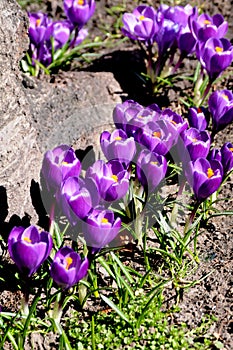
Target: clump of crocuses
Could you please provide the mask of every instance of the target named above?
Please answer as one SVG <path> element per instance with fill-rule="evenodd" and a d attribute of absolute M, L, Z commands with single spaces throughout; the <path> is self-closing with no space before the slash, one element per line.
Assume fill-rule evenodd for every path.
<path fill-rule="evenodd" d="M 88 35 L 88 31 L 84 27 L 84 26 L 94 14 L 95 8 L 95 0 L 64 0 L 64 11 L 67 17 L 67 19 L 56 21 L 48 17 L 48 15 L 40 12 L 36 13 L 29 13 L 29 35 L 30 43 L 29 50 L 25 58 L 21 63 L 23 70 L 32 74 L 33 75 L 39 75 L 40 68 L 44 67 L 44 71 L 48 73 L 54 69 L 66 64 L 66 62 L 71 60 L 78 52 L 77 48 Z"/>
<path fill-rule="evenodd" d="M 202 100 L 206 98 L 214 81 L 218 78 L 231 63 L 233 59 L 233 48 L 230 41 L 225 37 L 228 29 L 228 24 L 220 14 L 216 14 L 212 17 L 205 13 L 198 15 L 198 9 L 190 5 L 182 6 L 170 6 L 163 4 L 156 9 L 151 6 L 141 5 L 135 8 L 132 13 L 124 13 L 122 19 L 122 33 L 132 40 L 137 40 L 146 53 L 147 61 L 147 74 L 151 81 L 154 93 L 161 80 L 157 77 L 168 77 L 173 78 L 184 59 L 194 54 L 201 65 L 200 73 L 195 82 L 194 96 L 194 100 L 196 104 L 200 105 Z"/>

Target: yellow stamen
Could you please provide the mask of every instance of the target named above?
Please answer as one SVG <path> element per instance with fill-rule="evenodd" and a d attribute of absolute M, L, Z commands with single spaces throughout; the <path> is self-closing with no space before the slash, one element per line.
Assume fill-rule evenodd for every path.
<path fill-rule="evenodd" d="M 101 223 L 108 223 L 109 222 L 107 218 L 102 218 L 101 221 Z"/>
<path fill-rule="evenodd" d="M 229 148 L 230 151 L 233 152 L 233 148 Z"/>
<path fill-rule="evenodd" d="M 222 94 L 222 97 L 227 101 L 229 101 L 229 99 L 227 95 L 226 94 Z"/>
<path fill-rule="evenodd" d="M 122 140 L 122 137 L 118 136 L 114 138 L 116 139 L 115 140 L 117 141 L 120 140 L 118 141 Z"/>
<path fill-rule="evenodd" d="M 138 118 L 144 118 L 144 116 L 142 115 L 138 116 L 136 117 Z"/>
<path fill-rule="evenodd" d="M 153 132 L 152 136 L 155 137 L 161 138 L 161 132 L 159 131 L 155 131 L 157 132 Z"/>
<path fill-rule="evenodd" d="M 73 259 L 70 257 L 68 257 L 64 260 L 66 260 L 66 265 L 65 269 L 68 270 L 69 270 L 71 263 L 72 265 Z"/>
<path fill-rule="evenodd" d="M 177 125 L 177 123 L 173 120 L 171 120 L 171 123 L 175 125 Z"/>
<path fill-rule="evenodd" d="M 151 161 L 150 163 L 153 165 L 157 165 L 159 163 L 156 161 Z"/>
<path fill-rule="evenodd" d="M 36 27 L 39 27 L 41 23 L 41 19 L 37 19 L 35 23 Z"/>
<path fill-rule="evenodd" d="M 116 175 L 112 175 L 111 178 L 116 182 L 118 182 L 118 176 Z"/>
<path fill-rule="evenodd" d="M 64 161 L 62 161 L 61 165 L 68 165 L 68 162 Z"/>
<path fill-rule="evenodd" d="M 77 3 L 79 5 L 84 5 L 84 0 L 78 0 Z"/>
<path fill-rule="evenodd" d="M 209 20 L 204 20 L 203 23 L 207 25 L 212 23 L 211 22 L 210 20 Z"/>
<path fill-rule="evenodd" d="M 29 237 L 24 237 L 23 240 L 29 243 L 33 242 L 30 240 L 32 239 L 27 238 Z"/>
<path fill-rule="evenodd" d="M 215 49 L 216 52 L 223 52 L 223 48 L 216 46 Z"/>
<path fill-rule="evenodd" d="M 197 142 L 197 138 L 193 138 L 192 141 L 193 143 Z"/>
<path fill-rule="evenodd" d="M 141 21 L 145 19 L 145 16 L 141 15 L 140 17 L 139 15 L 139 20 Z"/>
<path fill-rule="evenodd" d="M 207 174 L 208 178 L 210 178 L 214 175 L 214 171 L 210 168 L 207 169 Z"/>

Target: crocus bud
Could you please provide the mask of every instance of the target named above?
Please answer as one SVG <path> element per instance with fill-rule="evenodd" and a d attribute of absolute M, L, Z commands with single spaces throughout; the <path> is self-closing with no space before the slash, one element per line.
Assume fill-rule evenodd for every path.
<path fill-rule="evenodd" d="M 63 212 L 66 216 L 71 224 L 71 225 L 75 226 L 79 219 L 84 219 L 92 207 L 92 201 L 91 196 L 83 181 L 77 177 L 69 177 L 64 181 L 60 191 L 57 196 L 57 204 L 60 205 Z"/>
<path fill-rule="evenodd" d="M 212 148 L 209 152 L 208 157 L 207 155 L 207 159 L 210 161 L 211 160 L 216 160 L 220 162 L 221 164 L 222 160 L 222 157 L 221 150 L 217 148 Z"/>
<path fill-rule="evenodd" d="M 196 108 L 197 107 L 193 107 L 188 110 L 188 119 L 190 127 L 192 127 L 197 129 L 200 131 L 205 131 L 208 125 L 208 121 L 207 110 L 202 107 Z"/>
<path fill-rule="evenodd" d="M 224 144 L 221 149 L 222 161 L 222 163 L 224 171 L 225 174 L 233 169 L 233 144 L 229 142 L 228 142 Z"/>
<path fill-rule="evenodd" d="M 10 256 L 17 266 L 22 273 L 29 277 L 36 272 L 41 265 L 48 257 L 52 248 L 52 238 L 50 233 L 44 231 L 40 232 L 38 230 L 35 226 L 29 226 L 28 228 L 18 227 L 14 227 L 11 231 L 8 238 L 8 248 Z"/>
<path fill-rule="evenodd" d="M 212 129 L 214 134 L 223 129 L 229 124 L 233 121 L 233 95 L 231 91 L 225 89 L 225 90 L 216 91 L 211 94 L 208 101 L 209 109 L 210 112 L 212 117 Z"/>
<path fill-rule="evenodd" d="M 83 261 L 79 254 L 69 247 L 64 246 L 56 254 L 52 263 L 50 271 L 51 276 L 58 286 L 62 287 L 64 289 L 68 289 L 75 285 L 82 279 L 86 276 L 88 270 L 89 264 L 87 257 Z"/>

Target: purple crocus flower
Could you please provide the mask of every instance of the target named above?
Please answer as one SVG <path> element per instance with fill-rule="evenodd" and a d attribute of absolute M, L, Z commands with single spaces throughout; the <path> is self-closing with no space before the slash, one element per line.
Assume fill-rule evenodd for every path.
<path fill-rule="evenodd" d="M 29 277 L 36 272 L 41 265 L 48 257 L 52 248 L 52 238 L 50 233 L 44 231 L 40 232 L 38 230 L 35 226 L 29 226 L 28 228 L 18 227 L 14 227 L 11 231 L 8 238 L 8 248 L 10 256 L 17 266 L 22 273 Z"/>
<path fill-rule="evenodd" d="M 203 107 L 195 108 L 197 107 L 193 107 L 188 110 L 188 119 L 190 127 L 192 127 L 198 129 L 199 131 L 203 131 L 207 129 L 209 116 L 208 115 L 208 111 Z"/>
<path fill-rule="evenodd" d="M 90 181 L 94 183 L 98 194 L 104 201 L 111 202 L 117 200 L 124 197 L 128 190 L 129 184 L 129 173 L 125 169 L 121 162 L 116 160 L 113 160 L 106 163 L 102 160 L 97 160 L 92 166 L 88 168 L 86 174 L 86 178 L 87 182 Z"/>
<path fill-rule="evenodd" d="M 228 142 L 224 144 L 221 149 L 222 161 L 223 168 L 224 170 L 224 175 L 233 169 L 233 144 L 229 142 Z"/>
<path fill-rule="evenodd" d="M 164 178 L 166 174 L 167 168 L 167 162 L 165 158 L 161 155 L 156 154 L 151 152 L 148 150 L 142 150 L 139 155 L 137 161 L 136 165 L 137 163 L 136 171 L 137 177 L 143 186 L 148 188 L 148 191 L 151 192 L 155 189 Z"/>
<path fill-rule="evenodd" d="M 56 146 L 53 150 L 49 150 L 45 153 L 42 165 L 41 174 L 46 184 L 48 191 L 52 191 L 54 193 L 59 189 L 61 185 L 64 180 L 71 176 L 79 176 L 81 169 L 81 164 L 79 160 L 76 156 L 74 150 L 70 146 L 66 145 L 61 145 L 57 147 Z"/>
<path fill-rule="evenodd" d="M 187 4 L 184 8 L 186 16 L 185 21 L 183 21 L 182 26 L 181 26 L 177 40 L 177 44 L 179 49 L 181 53 L 181 56 L 180 61 L 195 51 L 195 48 L 197 40 L 190 29 L 190 23 L 197 18 L 198 14 L 198 11 L 196 7 L 192 8 L 192 6 L 188 5 Z"/>
<path fill-rule="evenodd" d="M 144 41 L 148 45 L 153 43 L 155 34 L 159 31 L 159 26 L 157 20 L 157 13 L 153 7 L 144 5 L 140 5 L 134 9 L 132 13 L 125 13 L 122 18 L 123 24 L 122 30 L 123 34 L 134 40 Z"/>
<path fill-rule="evenodd" d="M 59 286 L 63 289 L 68 289 L 76 284 L 87 275 L 87 272 L 89 267 L 89 263 L 87 258 L 82 260 L 79 254 L 69 247 L 63 247 L 57 252 L 51 265 L 50 272 L 51 276 L 55 282 Z"/>
<path fill-rule="evenodd" d="M 161 110 L 155 107 L 158 105 L 152 105 L 154 106 L 145 107 L 140 110 L 138 114 L 131 118 L 128 122 L 125 127 L 126 132 L 128 136 L 133 136 L 134 138 L 135 132 L 139 129 L 143 129 L 147 127 L 150 123 L 154 123 L 155 122 L 159 119 L 161 114 Z"/>
<path fill-rule="evenodd" d="M 225 89 L 225 90 L 216 91 L 211 94 L 208 101 L 209 110 L 211 114 L 212 118 L 212 126 L 213 134 L 215 134 L 219 131 L 223 129 L 229 124 L 233 121 L 233 93 L 230 91 Z"/>
<path fill-rule="evenodd" d="M 77 177 L 68 177 L 63 183 L 60 191 L 57 195 L 57 204 L 60 205 L 63 212 L 66 216 L 71 224 L 71 225 L 75 226 L 79 219 L 84 219 L 92 208 L 92 200 L 91 195 L 85 185 L 84 181 Z"/>
<path fill-rule="evenodd" d="M 207 156 L 209 152 L 211 142 L 209 133 L 206 131 L 200 131 L 194 128 L 190 128 L 186 130 L 181 134 L 181 138 L 183 141 L 183 147 L 187 149 L 189 154 L 190 159 L 184 159 L 183 154 L 184 157 L 185 153 L 181 148 L 181 153 L 182 161 L 185 162 L 189 161 L 191 158 L 192 162 L 198 158 L 203 157 L 203 158 Z"/>
<path fill-rule="evenodd" d="M 70 46 L 71 47 L 75 47 L 81 44 L 85 39 L 88 35 L 88 30 L 83 28 L 82 29 L 78 31 L 78 35 L 72 40 L 71 39 Z"/>
<path fill-rule="evenodd" d="M 143 108 L 143 106 L 136 102 L 132 100 L 126 100 L 125 102 L 117 104 L 114 109 L 113 112 L 113 120 L 115 124 L 116 128 L 125 130 L 126 132 L 126 126 L 129 120 L 130 120 L 140 112 Z"/>
<path fill-rule="evenodd" d="M 135 142 L 133 137 L 128 138 L 127 134 L 122 130 L 120 129 L 116 129 L 118 130 L 115 130 L 111 133 L 107 131 L 105 131 L 101 134 L 100 138 L 100 142 L 101 148 L 105 156 L 108 160 L 115 160 L 113 159 L 119 160 L 125 164 L 127 166 L 132 160 L 136 152 L 136 147 Z"/>
<path fill-rule="evenodd" d="M 167 121 L 168 123 L 168 127 L 171 131 L 173 135 L 177 134 L 177 139 L 179 135 L 179 134 L 188 128 L 188 124 L 182 117 L 182 116 L 172 111 L 171 109 L 167 108 L 162 111 L 161 112 L 159 119 L 163 119 Z"/>
<path fill-rule="evenodd" d="M 53 23 L 53 31 L 52 35 L 54 39 L 54 47 L 55 51 L 61 48 L 67 43 L 70 38 L 72 27 L 71 23 L 68 21 L 58 21 Z"/>
<path fill-rule="evenodd" d="M 93 0 L 64 0 L 63 5 L 64 3 L 64 10 L 67 17 L 74 26 L 74 27 L 78 27 L 80 29 L 84 26 L 93 15 L 95 10 L 95 1 Z"/>
<path fill-rule="evenodd" d="M 144 146 L 152 152 L 162 155 L 167 154 L 172 147 L 177 141 L 178 135 L 177 130 L 171 128 L 171 123 L 163 119 L 153 122 L 149 123 L 143 128 L 138 128 L 134 135 L 136 141 L 140 144 Z"/>
<path fill-rule="evenodd" d="M 206 199 L 213 193 L 218 189 L 222 181 L 222 166 L 220 162 L 216 160 L 209 161 L 204 158 L 199 158 L 195 161 L 188 164 L 190 165 L 186 167 L 186 176 L 188 181 L 190 185 L 193 189 L 195 196 L 199 202 L 200 202 Z"/>
<path fill-rule="evenodd" d="M 193 34 L 198 41 L 205 42 L 210 38 L 215 38 L 219 39 L 224 37 L 228 29 L 228 25 L 227 20 L 226 22 L 221 14 L 216 14 L 212 17 L 207 14 L 203 13 L 197 19 L 193 18 L 190 22 L 190 27 Z"/>
<path fill-rule="evenodd" d="M 29 36 L 31 43 L 33 43 L 36 47 L 45 41 L 49 41 L 52 34 L 53 29 L 52 24 L 52 20 L 45 14 L 39 12 L 37 13 L 29 13 Z"/>
<path fill-rule="evenodd" d="M 204 43 L 199 42 L 196 47 L 196 53 L 199 60 L 202 66 L 206 71 L 208 75 L 211 82 L 212 82 L 221 75 L 221 74 L 231 63 L 233 59 L 233 47 L 228 39 L 224 38 L 220 39 L 214 38 L 210 38 Z"/>
<path fill-rule="evenodd" d="M 216 160 L 220 162 L 221 164 L 222 162 L 222 157 L 221 150 L 217 148 L 212 148 L 209 153 L 207 157 L 207 160 Z"/>
<path fill-rule="evenodd" d="M 83 232 L 84 236 L 87 246 L 92 247 L 94 252 L 102 248 L 111 242 L 117 235 L 120 229 L 121 225 L 121 220 L 118 216 L 115 220 L 114 213 L 110 210 L 104 210 L 95 208 L 87 217 L 83 225 Z"/>

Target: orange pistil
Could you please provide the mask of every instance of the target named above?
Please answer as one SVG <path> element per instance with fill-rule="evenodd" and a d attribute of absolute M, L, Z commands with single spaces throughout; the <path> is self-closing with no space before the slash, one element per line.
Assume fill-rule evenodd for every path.
<path fill-rule="evenodd" d="M 210 168 L 207 169 L 207 174 L 208 178 L 210 178 L 214 175 L 214 171 Z"/>
<path fill-rule="evenodd" d="M 24 237 L 23 240 L 29 243 L 33 242 L 30 240 L 32 239 L 27 238 L 29 237 Z"/>
<path fill-rule="evenodd" d="M 112 175 L 111 178 L 116 182 L 118 182 L 118 176 L 116 175 Z"/>
<path fill-rule="evenodd" d="M 152 136 L 154 137 L 161 138 L 161 132 L 160 131 L 156 131 L 154 132 L 153 132 Z"/>
<path fill-rule="evenodd" d="M 233 152 L 233 148 L 229 148 L 230 151 Z"/>
<path fill-rule="evenodd" d="M 108 223 L 109 222 L 107 218 L 102 218 L 101 221 L 101 223 Z"/>
<path fill-rule="evenodd" d="M 216 52 L 223 52 L 223 48 L 222 47 L 216 46 L 215 49 Z"/>
<path fill-rule="evenodd" d="M 39 27 L 41 23 L 41 19 L 37 19 L 35 23 L 37 28 L 38 27 Z"/>
<path fill-rule="evenodd" d="M 73 259 L 70 257 L 68 257 L 64 260 L 66 260 L 66 265 L 65 269 L 68 270 L 69 270 L 71 263 L 72 265 Z"/>
<path fill-rule="evenodd" d="M 222 94 L 222 97 L 227 101 L 229 101 L 229 99 L 227 95 L 226 94 Z"/>
<path fill-rule="evenodd" d="M 77 3 L 79 5 L 84 5 L 84 0 L 78 0 Z"/>

